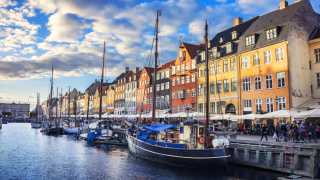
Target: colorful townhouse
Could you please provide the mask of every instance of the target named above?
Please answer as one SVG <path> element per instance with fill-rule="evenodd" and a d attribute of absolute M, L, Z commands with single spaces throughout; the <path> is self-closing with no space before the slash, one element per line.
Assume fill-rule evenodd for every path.
<path fill-rule="evenodd" d="M 152 74 L 155 68 L 145 67 L 144 68 L 140 70 L 139 75 L 137 87 L 136 100 L 137 114 L 145 114 L 151 111 L 152 107 L 151 103 L 152 89 Z"/>
<path fill-rule="evenodd" d="M 254 18 L 246 22 L 242 22 L 241 18 L 235 18 L 232 27 L 222 31 L 216 35 L 213 39 L 209 41 L 209 80 L 209 113 L 214 114 L 224 114 L 228 113 L 235 114 L 239 114 L 238 77 L 238 59 L 237 55 L 238 51 L 239 39 L 250 26 L 258 18 Z M 198 55 L 198 62 L 197 67 L 198 71 L 197 88 L 197 111 L 201 113 L 205 113 L 206 87 L 206 71 L 205 52 L 201 51 Z"/>
<path fill-rule="evenodd" d="M 110 114 L 113 114 L 114 112 L 114 107 L 115 91 L 115 84 L 111 83 L 109 83 L 107 87 L 104 88 L 102 100 L 104 109 L 104 112 L 106 112 Z"/>
<path fill-rule="evenodd" d="M 187 43 L 181 42 L 179 47 L 178 56 L 175 61 L 174 67 L 172 66 L 171 78 L 172 92 L 171 90 L 172 96 L 172 103 L 171 101 L 172 109 L 171 107 L 172 113 L 184 112 L 188 111 L 189 112 L 196 111 L 196 86 L 197 88 L 196 79 L 197 70 L 196 63 L 196 57 L 198 52 L 201 48 L 201 46 Z"/>
<path fill-rule="evenodd" d="M 313 84 L 312 83 L 312 65 L 310 54 L 309 42 L 310 36 L 314 30 L 319 24 L 320 20 L 320 16 L 315 13 L 309 1 L 305 0 L 297 1 L 289 6 L 286 0 L 280 0 L 279 9 L 261 16 L 254 22 L 251 25 L 240 39 L 239 48 L 239 58 L 240 62 L 239 69 L 239 79 L 241 86 L 239 93 L 240 101 L 240 114 L 257 113 L 266 113 L 281 110 L 298 109 L 304 104 L 312 99 Z"/>
<path fill-rule="evenodd" d="M 159 66 L 157 70 L 156 85 L 156 109 L 158 110 L 162 110 L 168 112 L 172 111 L 171 110 L 171 90 L 172 86 L 171 79 L 171 70 L 172 68 L 175 64 L 175 60 L 173 60 Z"/>
<path fill-rule="evenodd" d="M 131 115 L 136 114 L 136 99 L 137 83 L 137 79 L 139 79 L 139 68 L 135 68 L 137 69 L 135 71 L 129 70 L 126 75 L 125 80 L 125 89 L 124 93 L 125 97 L 125 104 L 126 114 Z"/>

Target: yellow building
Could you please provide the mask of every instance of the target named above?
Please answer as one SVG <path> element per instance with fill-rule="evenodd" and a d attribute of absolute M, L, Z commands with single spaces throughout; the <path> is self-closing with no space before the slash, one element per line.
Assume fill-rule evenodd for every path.
<path fill-rule="evenodd" d="M 320 98 L 320 29 L 319 27 L 315 28 L 315 29 L 310 37 L 309 45 L 310 47 L 310 55 L 311 73 L 310 78 L 312 82 L 312 97 L 315 98 Z"/>
<path fill-rule="evenodd" d="M 284 0 L 280 0 L 279 9 L 244 22 L 239 18 L 235 19 L 232 27 L 219 33 L 210 41 L 209 48 L 209 76 L 210 113 L 217 113 L 256 114 L 284 110 L 293 110 L 305 108 L 307 103 L 320 97 L 320 65 L 318 66 L 320 60 L 319 29 L 320 15 L 314 12 L 309 0 L 305 0 L 297 1 L 290 5 Z M 198 60 L 198 111 L 203 112 L 204 108 L 204 101 L 205 75 L 204 52 L 200 52 Z"/>
<path fill-rule="evenodd" d="M 104 112 L 113 113 L 114 111 L 114 107 L 115 93 L 114 84 L 109 84 L 108 86 L 104 87 L 102 100 L 103 102 L 103 110 Z"/>
<path fill-rule="evenodd" d="M 252 19 L 248 21 L 242 23 L 242 20 L 239 18 L 235 18 L 233 24 L 234 26 L 219 33 L 210 41 L 209 48 L 210 49 L 209 56 L 209 96 L 210 101 L 209 106 L 209 112 L 212 114 L 239 114 L 239 105 L 238 82 L 239 75 L 238 66 L 238 46 L 239 40 L 241 36 L 257 18 Z M 197 95 L 198 112 L 204 112 L 205 108 L 205 91 L 206 87 L 205 74 L 205 55 L 203 50 L 199 55 L 198 60 L 198 77 L 197 81 L 198 85 L 198 97 Z"/>

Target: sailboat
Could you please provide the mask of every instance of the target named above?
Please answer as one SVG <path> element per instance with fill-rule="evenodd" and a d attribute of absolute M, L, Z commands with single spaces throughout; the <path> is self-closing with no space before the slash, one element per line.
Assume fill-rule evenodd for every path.
<path fill-rule="evenodd" d="M 62 135 L 63 133 L 63 128 L 60 127 L 60 124 L 56 116 L 55 120 L 52 116 L 52 109 L 53 99 L 52 101 L 53 93 L 53 77 L 54 69 L 52 65 L 51 79 L 50 82 L 50 92 L 48 102 L 48 121 L 45 126 L 41 131 L 47 135 Z"/>
<path fill-rule="evenodd" d="M 206 118 L 205 127 L 199 128 L 199 122 L 182 122 L 178 125 L 170 124 L 153 123 L 153 124 L 141 127 L 129 129 L 127 133 L 127 139 L 130 153 L 136 156 L 147 160 L 154 161 L 171 165 L 178 166 L 198 167 L 200 165 L 207 165 L 220 166 L 225 165 L 230 157 L 228 150 L 228 145 L 224 143 L 213 143 L 218 141 L 216 141 L 215 137 L 210 136 L 209 129 L 209 117 L 208 108 L 206 110 Z M 152 121 L 155 122 L 156 88 L 155 88 L 158 53 L 158 28 L 160 11 L 157 11 L 155 30 L 155 58 L 153 80 Z M 208 27 L 206 22 L 205 31 L 205 39 L 206 65 L 207 77 L 206 79 L 208 83 Z M 209 99 L 208 97 L 206 101 L 208 107 Z M 205 89 L 209 92 L 209 86 Z M 199 146 L 198 143 L 203 144 L 203 146 Z"/>
<path fill-rule="evenodd" d="M 41 94 L 37 93 L 37 103 L 35 111 L 36 111 L 36 118 L 35 120 L 31 122 L 31 128 L 38 129 L 42 127 L 42 123 L 39 119 L 39 113 L 40 99 L 40 95 Z"/>
<path fill-rule="evenodd" d="M 104 77 L 105 61 L 105 53 L 106 45 L 104 41 L 102 65 L 101 78 L 99 89 L 99 101 L 100 99 L 99 106 L 99 120 L 96 127 L 94 129 L 90 129 L 88 133 L 87 134 L 87 143 L 90 144 L 104 144 L 111 145 L 126 146 L 127 144 L 125 133 L 126 131 L 120 127 L 119 127 L 109 120 L 102 120 L 102 94 Z"/>

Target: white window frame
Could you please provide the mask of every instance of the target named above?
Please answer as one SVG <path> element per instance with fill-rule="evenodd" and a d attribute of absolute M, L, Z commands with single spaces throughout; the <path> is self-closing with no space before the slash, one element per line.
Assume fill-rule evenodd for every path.
<path fill-rule="evenodd" d="M 277 78 L 277 86 L 278 88 L 282 88 L 286 86 L 285 81 L 285 72 L 279 72 L 276 74 Z"/>
<path fill-rule="evenodd" d="M 271 62 L 271 52 L 272 51 L 268 50 L 264 52 L 264 64 L 270 64 Z"/>

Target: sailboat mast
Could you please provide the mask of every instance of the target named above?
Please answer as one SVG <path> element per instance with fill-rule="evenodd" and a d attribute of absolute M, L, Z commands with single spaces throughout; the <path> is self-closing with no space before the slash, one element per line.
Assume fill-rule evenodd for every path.
<path fill-rule="evenodd" d="M 60 106 L 59 117 L 61 121 L 62 115 L 62 105 L 63 101 L 62 94 L 63 92 L 61 91 L 63 91 L 61 87 L 60 93 L 59 106 Z"/>
<path fill-rule="evenodd" d="M 204 38 L 205 44 L 205 60 L 206 64 L 205 68 L 206 76 L 206 92 L 205 90 L 206 101 L 205 106 L 206 104 L 205 113 L 205 131 L 204 129 L 205 137 L 205 148 L 208 148 L 208 136 L 209 118 L 209 67 L 208 50 L 208 26 L 207 21 L 206 19 L 205 26 L 205 34 Z"/>
<path fill-rule="evenodd" d="M 102 90 L 104 77 L 105 61 L 105 48 L 106 44 L 104 41 L 103 52 L 102 66 L 101 75 L 100 90 L 99 97 L 100 95 L 99 99 L 100 97 L 99 110 L 99 120 L 101 120 L 102 110 Z"/>
<path fill-rule="evenodd" d="M 51 119 L 52 113 L 52 103 L 53 89 L 53 79 L 54 69 L 52 64 L 51 78 L 50 85 L 49 103 L 47 104 L 49 105 L 48 109 L 49 113 L 48 111 L 49 116 L 49 120 Z"/>
<path fill-rule="evenodd" d="M 154 57 L 155 55 L 154 65 L 153 82 L 153 86 L 152 90 L 153 94 L 152 99 L 152 121 L 155 121 L 155 117 L 156 103 L 156 79 L 158 64 L 158 42 L 159 24 L 159 17 L 161 14 L 160 10 L 157 10 L 156 18 L 155 31 L 155 52 Z"/>
<path fill-rule="evenodd" d="M 40 95 L 38 91 L 37 93 L 37 98 L 36 111 L 36 120 L 38 123 L 39 119 L 39 111 L 40 99 Z"/>
<path fill-rule="evenodd" d="M 58 102 L 59 96 L 59 91 L 57 90 L 59 90 L 57 86 L 56 91 L 57 91 L 56 94 L 57 101 L 55 102 L 57 102 L 56 105 L 56 115 L 55 115 L 57 119 L 58 117 L 58 110 L 59 106 Z"/>
<path fill-rule="evenodd" d="M 70 120 L 70 103 L 71 99 L 70 94 L 70 87 L 69 85 L 68 92 L 68 120 Z"/>

